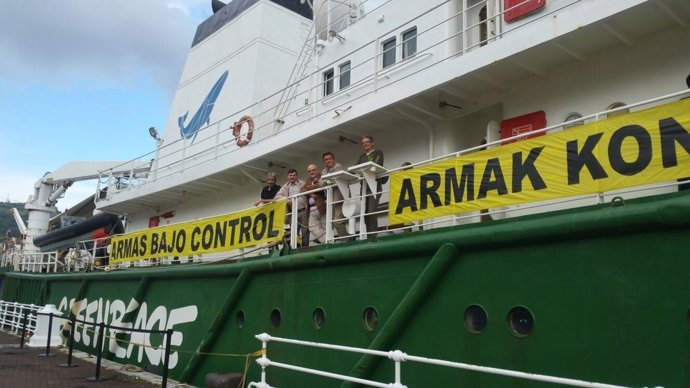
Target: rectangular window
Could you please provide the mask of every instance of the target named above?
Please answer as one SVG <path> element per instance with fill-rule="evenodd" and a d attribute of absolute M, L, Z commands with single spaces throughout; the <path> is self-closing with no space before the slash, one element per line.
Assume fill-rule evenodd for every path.
<path fill-rule="evenodd" d="M 394 64 L 396 60 L 396 38 L 394 37 L 387 40 L 382 43 L 382 68 L 385 68 Z"/>
<path fill-rule="evenodd" d="M 402 34 L 402 59 L 410 57 L 416 54 L 417 50 L 417 28 L 415 27 L 407 31 Z"/>
<path fill-rule="evenodd" d="M 331 68 L 323 73 L 323 88 L 324 96 L 328 96 L 334 92 L 334 70 Z"/>
<path fill-rule="evenodd" d="M 348 61 L 339 66 L 339 87 L 341 90 L 349 86 L 350 84 L 350 75 L 351 63 L 352 62 Z"/>

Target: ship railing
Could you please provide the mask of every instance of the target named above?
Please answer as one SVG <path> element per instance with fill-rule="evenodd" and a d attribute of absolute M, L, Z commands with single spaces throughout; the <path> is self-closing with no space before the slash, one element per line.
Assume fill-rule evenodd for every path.
<path fill-rule="evenodd" d="M 0 328 L 4 330 L 8 330 L 17 335 L 22 329 L 25 315 L 25 311 L 30 313 L 26 314 L 27 320 L 26 329 L 31 332 L 35 331 L 37 319 L 35 313 L 43 307 L 30 304 L 26 304 L 15 302 L 11 302 L 0 300 Z"/>
<path fill-rule="evenodd" d="M 65 270 L 69 272 L 76 271 L 80 271 L 90 269 L 106 269 L 109 263 L 110 236 L 93 239 L 78 241 L 65 258 Z"/>
<path fill-rule="evenodd" d="M 376 234 L 387 234 L 480 222 L 494 220 L 569 208 L 597 205 L 610 202 L 614 204 L 622 204 L 624 200 L 644 196 L 668 193 L 690 189 L 690 184 L 683 179 L 644 185 L 619 190 L 567 197 L 556 199 L 476 211 L 471 211 L 417 221 L 413 223 L 401 225 L 390 225 L 387 221 L 387 200 L 389 192 L 388 186 L 384 184 L 381 196 L 381 203 L 375 211 L 369 214 L 377 214 L 379 219 L 379 225 L 385 225 L 377 230 Z M 614 108 L 553 125 L 532 132 L 529 134 L 555 133 L 565 130 L 576 130 L 577 126 L 598 121 L 619 113 L 625 113 L 648 108 L 663 103 L 690 97 L 690 90 L 684 90 L 678 92 Z M 492 147 L 497 147 L 513 140 L 520 140 L 524 134 L 494 141 L 423 161 L 390 169 L 386 173 L 377 175 L 378 179 L 391 173 L 411 168 L 420 167 L 440 161 L 455 158 Z M 356 180 L 351 188 L 355 194 L 358 186 Z M 360 228 L 363 223 L 359 222 Z M 368 214 L 363 213 L 362 217 Z"/>
<path fill-rule="evenodd" d="M 11 267 L 18 270 L 17 260 L 18 262 L 17 255 L 21 252 L 22 246 L 20 245 L 14 245 L 10 247 L 6 247 L 2 252 L 2 255 L 0 261 L 0 267 Z"/>
<path fill-rule="evenodd" d="M 16 271 L 25 272 L 40 272 L 44 273 L 69 272 L 75 272 L 96 269 L 104 269 L 107 265 L 108 261 L 109 237 L 78 241 L 75 245 L 75 247 L 68 250 L 64 250 L 45 252 L 24 252 L 20 250 L 12 251 L 8 252 L 3 259 L 3 266 L 12 266 Z"/>
<path fill-rule="evenodd" d="M 63 264 L 58 259 L 59 252 L 55 251 L 49 252 L 25 252 L 17 253 L 16 256 L 18 270 L 24 272 L 58 272 L 58 268 L 62 268 Z"/>
<path fill-rule="evenodd" d="M 253 147 L 283 131 L 298 130 L 309 121 L 333 114 L 332 104 L 336 99 L 339 106 L 344 106 L 405 79 L 415 76 L 459 55 L 481 48 L 523 26 L 540 20 L 578 2 L 574 0 L 562 2 L 559 7 L 548 9 L 514 24 L 510 29 L 505 29 L 502 19 L 505 13 L 523 4 L 519 3 L 508 9 L 503 9 L 501 1 L 485 0 L 474 2 L 463 0 L 459 11 L 451 10 L 449 2 L 440 2 L 411 18 L 402 20 L 391 29 L 328 63 L 321 64 L 308 75 L 297 80 L 259 101 L 243 107 L 199 130 L 195 141 L 184 138 L 163 143 L 159 141 L 155 150 L 135 160 L 140 161 L 156 154 L 148 176 L 113 174 L 111 169 L 100 173 L 97 203 L 111 198 L 121 191 L 176 177 L 182 172 L 222 160 L 230 160 L 226 157 L 232 153 L 245 151 L 247 147 Z M 382 59 L 386 53 L 381 50 L 381 45 L 395 31 L 407 25 L 420 25 L 415 38 L 415 52 L 382 69 Z M 352 77 L 350 85 L 331 94 L 323 94 L 324 87 L 333 79 L 324 79 L 321 72 L 353 57 L 357 57 L 348 72 Z M 250 111 L 256 124 L 252 142 L 245 147 L 237 147 L 232 131 L 236 119 Z M 398 43 L 388 50 L 400 52 L 411 43 L 409 39 Z M 293 104 L 286 110 L 283 96 L 287 93 L 293 101 L 304 101 L 304 104 Z M 478 16 L 481 8 L 490 6 L 494 11 L 483 19 Z M 276 131 L 276 114 L 281 123 Z M 378 10 L 380 5 L 369 12 Z"/>
<path fill-rule="evenodd" d="M 114 263 L 110 261 L 110 237 L 79 241 L 64 256 L 64 263 L 59 263 L 65 272 L 78 272 L 95 270 L 108 272 L 117 269 L 144 268 L 183 264 L 202 264 L 226 260 L 239 260 L 250 257 L 264 255 L 270 252 L 273 248 L 272 246 L 262 245 L 236 249 L 232 251 L 216 252 L 190 256 L 158 256 L 150 258 Z"/>
<path fill-rule="evenodd" d="M 602 204 L 607 202 L 620 203 L 626 199 L 649 195 L 668 193 L 686 189 L 690 184 L 682 180 L 663 182 L 607 192 L 601 192 L 585 195 L 567 197 L 551 200 L 476 211 L 471 211 L 428 219 L 406 224 L 391 225 L 387 221 L 388 209 L 387 205 L 389 190 L 387 185 L 383 185 L 383 191 L 378 193 L 381 202 L 377 208 L 369 212 L 362 211 L 365 207 L 366 198 L 361 193 L 362 177 L 356 177 L 349 181 L 350 199 L 343 201 L 332 201 L 332 191 L 337 187 L 332 183 L 328 188 L 328 200 L 327 229 L 327 243 L 354 237 L 365 239 L 374 235 L 387 234 L 480 222 L 561 209 Z M 647 108 L 663 103 L 690 97 L 690 91 L 685 90 L 654 98 L 617 107 L 546 127 L 529 134 L 555 133 L 565 130 L 576 130 L 577 126 L 598 121 L 619 113 L 625 113 Z M 525 134 L 519 134 L 514 136 L 490 142 L 427 160 L 390 169 L 377 175 L 378 179 L 385 178 L 391 173 L 411 168 L 419 167 L 440 161 L 455 158 L 492 147 L 498 147 L 505 143 L 523 138 Z M 346 219 L 350 235 L 342 237 L 333 235 L 332 230 L 333 223 L 341 220 L 333 219 L 332 206 L 344 205 L 358 204 L 355 216 Z M 368 216 L 376 216 L 381 227 L 374 231 L 366 231 L 364 219 Z"/>
<path fill-rule="evenodd" d="M 567 378 L 478 365 L 410 355 L 399 350 L 389 351 L 384 351 L 330 344 L 276 337 L 263 333 L 255 336 L 262 344 L 262 356 L 255 361 L 261 366 L 260 382 L 251 382 L 247 387 L 264 388 L 273 388 L 267 381 L 267 367 L 275 367 L 322 377 L 374 387 L 387 388 L 406 388 L 403 379 L 401 364 L 405 362 L 412 362 L 443 367 L 467 370 L 476 372 L 526 380 L 543 382 L 567 386 L 595 388 L 624 388 L 624 386 Z M 274 361 L 268 358 L 268 342 L 275 342 L 299 346 L 332 350 L 380 357 L 390 359 L 394 364 L 393 382 L 382 382 L 290 364 Z"/>
<path fill-rule="evenodd" d="M 289 198 L 294 208 L 298 208 L 298 202 L 305 200 L 300 198 L 325 191 L 327 201 L 325 220 L 326 227 L 322 235 L 311 234 L 310 246 L 324 243 L 328 244 L 351 240 L 357 238 L 361 240 L 386 235 L 487 221 L 564 209 L 602 204 L 609 202 L 616 204 L 635 197 L 675 192 L 690 184 L 682 181 L 670 181 L 607 192 L 602 192 L 497 208 L 451 214 L 405 224 L 391 225 L 387 218 L 388 210 L 389 184 L 384 184 L 381 192 L 374 194 L 368 191 L 363 196 L 361 186 L 364 182 L 361 176 L 352 174 L 347 182 L 348 192 L 345 200 L 334 201 L 334 191 L 337 186 L 330 182 L 326 187 L 299 194 Z M 622 112 L 632 112 L 690 96 L 689 89 L 614 108 L 553 125 L 531 132 L 530 135 L 545 133 L 555 133 L 565 130 L 576 131 L 578 125 L 597 122 L 614 114 Z M 253 255 L 265 254 L 275 247 L 264 246 L 196 257 L 192 259 L 171 257 L 143 261 L 139 263 L 128 264 L 124 266 L 146 266 L 164 264 L 175 264 L 181 262 L 203 262 L 227 259 L 240 259 Z M 420 167 L 440 161 L 455 158 L 492 147 L 497 147 L 512 140 L 518 140 L 525 134 L 520 134 L 426 160 L 389 169 L 381 169 L 376 178 L 386 178 L 392 173 L 406 169 Z M 283 243 L 297 249 L 306 245 L 299 237 L 301 227 L 299 213 L 288 213 L 285 229 L 291 232 Z M 355 206 L 355 210 L 340 218 L 334 217 L 334 208 Z M 375 209 L 366 210 L 366 200 L 374 195 L 380 196 L 380 202 Z M 370 216 L 376 216 L 379 227 L 375 230 L 366 230 L 366 218 Z M 347 224 L 347 235 L 341 235 L 334 233 L 335 226 L 338 222 Z"/>
<path fill-rule="evenodd" d="M 344 200 L 334 200 L 334 191 L 338 188 L 333 184 L 311 190 L 289 197 L 292 209 L 301 209 L 306 203 L 310 203 L 309 198 L 316 195 L 325 196 L 326 205 L 325 214 L 320 214 L 313 200 L 304 213 L 288 211 L 286 218 L 286 230 L 290 231 L 286 238 L 286 242 L 293 248 L 349 241 L 356 239 L 363 240 L 374 237 L 383 230 L 388 230 L 387 226 L 373 230 L 366 230 L 366 221 L 368 217 L 382 217 L 387 213 L 387 209 L 378 207 L 367 213 L 366 209 L 366 201 L 375 196 L 381 197 L 382 192 L 361 194 L 360 186 L 364 182 L 355 177 L 349 191 L 355 194 L 348 194 Z M 337 235 L 335 232 L 337 224 L 342 224 L 348 232 L 344 235 Z M 350 214 L 335 218 L 335 208 L 347 209 L 338 213 L 346 212 Z M 309 229 L 309 242 L 305 241 L 301 231 Z"/>
<path fill-rule="evenodd" d="M 90 271 L 91 270 L 108 271 L 115 269 L 134 267 L 149 267 L 162 264 L 170 264 L 179 263 L 180 261 L 172 257 L 164 257 L 152 259 L 143 259 L 138 261 L 121 263 L 116 264 L 110 263 L 110 251 L 111 247 L 110 242 L 111 236 L 96 239 L 82 240 L 78 241 L 65 257 L 65 271 L 70 272 Z"/>

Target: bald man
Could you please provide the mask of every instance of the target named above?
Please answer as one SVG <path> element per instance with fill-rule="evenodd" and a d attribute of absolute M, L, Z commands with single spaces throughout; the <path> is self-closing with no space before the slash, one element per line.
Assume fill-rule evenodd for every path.
<path fill-rule="evenodd" d="M 309 230 L 314 242 L 321 244 L 325 243 L 326 201 L 326 194 L 323 190 L 309 195 Z M 302 192 L 310 191 L 325 186 L 321 179 L 321 172 L 319 168 L 316 164 L 309 164 L 307 167 L 308 178 L 302 188 Z"/>

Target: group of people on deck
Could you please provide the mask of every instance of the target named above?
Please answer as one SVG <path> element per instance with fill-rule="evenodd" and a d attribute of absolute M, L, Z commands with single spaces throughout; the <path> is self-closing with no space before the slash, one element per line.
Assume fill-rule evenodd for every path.
<path fill-rule="evenodd" d="M 278 187 L 275 173 L 269 172 L 266 178 L 266 186 L 262 189 L 260 199 L 254 204 L 259 205 L 272 202 L 328 186 L 322 179 L 323 175 L 345 170 L 342 165 L 335 160 L 335 155 L 331 152 L 325 152 L 322 156 L 324 168 L 320 169 L 316 164 L 308 164 L 307 169 L 307 180 L 299 179 L 297 169 L 288 170 L 286 183 Z M 299 232 L 302 240 L 301 247 L 309 246 L 310 237 L 316 243 L 325 243 L 326 231 L 326 190 L 321 190 L 299 198 L 296 202 L 297 209 L 292 209 L 293 201 L 288 201 L 288 212 L 297 212 Z M 378 229 L 377 216 L 369 214 L 376 209 L 381 194 L 381 182 L 378 181 L 377 193 L 373 194 L 370 188 L 363 181 L 361 194 L 365 197 L 365 223 L 367 232 L 374 232 Z M 347 228 L 347 221 L 344 217 L 342 209 L 344 197 L 338 188 L 334 188 L 332 200 L 334 202 L 332 214 L 333 226 L 339 238 L 347 238 L 349 234 Z M 383 166 L 384 160 L 382 151 L 375 149 L 373 136 L 362 136 L 361 144 L 364 152 L 359 157 L 356 164 L 371 162 Z"/>

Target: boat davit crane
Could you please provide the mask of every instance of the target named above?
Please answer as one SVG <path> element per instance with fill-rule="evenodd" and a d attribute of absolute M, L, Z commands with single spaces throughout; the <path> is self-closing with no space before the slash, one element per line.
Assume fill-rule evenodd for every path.
<path fill-rule="evenodd" d="M 48 232 L 49 223 L 51 214 L 57 212 L 56 204 L 66 191 L 74 182 L 88 180 L 97 179 L 101 171 L 110 170 L 113 174 L 132 175 L 146 175 L 150 169 L 150 162 L 143 162 L 133 167 L 131 162 L 115 161 L 74 161 L 66 164 L 55 171 L 47 173 L 34 184 L 34 193 L 28 199 L 25 206 L 29 213 L 27 225 L 23 229 L 22 234 L 26 234 L 25 251 L 39 251 L 33 242 L 35 238 Z M 19 229 L 22 231 L 23 221 L 20 226 L 21 217 L 17 222 Z M 15 219 L 19 216 L 15 214 Z"/>

